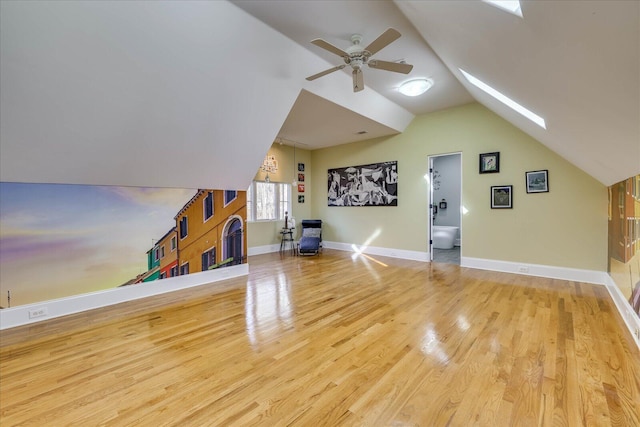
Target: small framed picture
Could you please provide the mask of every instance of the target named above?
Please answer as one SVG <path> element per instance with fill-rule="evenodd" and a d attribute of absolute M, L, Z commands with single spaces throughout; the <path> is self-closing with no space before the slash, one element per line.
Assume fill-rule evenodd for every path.
<path fill-rule="evenodd" d="M 498 173 L 500 169 L 500 152 L 494 152 L 492 153 L 484 153 L 479 155 L 479 174 L 490 173 Z"/>
<path fill-rule="evenodd" d="M 303 183 L 298 183 L 298 192 L 300 193 L 304 193 L 305 191 L 305 184 Z"/>
<path fill-rule="evenodd" d="M 538 193 L 549 192 L 548 174 L 548 170 L 540 170 L 538 171 L 530 171 L 526 172 L 526 193 Z"/>
<path fill-rule="evenodd" d="M 303 173 L 298 173 L 298 181 L 300 182 L 304 182 L 305 180 L 305 174 Z"/>
<path fill-rule="evenodd" d="M 304 172 L 305 170 L 305 164 L 303 163 L 298 163 L 298 172 Z"/>
<path fill-rule="evenodd" d="M 512 209 L 512 185 L 506 185 L 502 186 L 491 186 L 491 209 Z"/>
<path fill-rule="evenodd" d="M 304 203 L 305 201 L 305 196 L 303 195 L 298 195 L 298 203 Z"/>

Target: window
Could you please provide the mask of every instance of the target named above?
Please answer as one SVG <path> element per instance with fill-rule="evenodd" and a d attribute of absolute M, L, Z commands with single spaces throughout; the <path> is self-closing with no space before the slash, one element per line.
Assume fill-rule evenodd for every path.
<path fill-rule="evenodd" d="M 460 68 L 458 68 L 466 79 L 472 84 L 491 96 L 498 100 L 530 120 L 537 124 L 546 130 L 546 124 L 544 119 L 492 87 L 470 74 Z"/>
<path fill-rule="evenodd" d="M 224 203 L 225 207 L 227 205 L 237 198 L 237 191 L 233 190 L 225 190 L 224 193 Z"/>
<path fill-rule="evenodd" d="M 189 274 L 189 264 L 188 262 L 186 263 L 181 265 L 180 268 L 180 275 L 185 275 Z"/>
<path fill-rule="evenodd" d="M 174 277 L 178 275 L 178 265 L 171 267 L 170 272 L 170 277 Z"/>
<path fill-rule="evenodd" d="M 180 229 L 180 238 L 183 239 L 188 235 L 188 225 L 187 216 L 185 216 L 180 219 L 179 227 Z"/>
<path fill-rule="evenodd" d="M 249 221 L 272 220 L 283 220 L 285 216 L 286 211 L 291 212 L 290 193 L 291 195 L 291 185 L 284 183 L 274 183 L 258 182 L 254 181 L 247 192 L 247 213 Z"/>
<path fill-rule="evenodd" d="M 203 201 L 203 215 L 204 221 L 206 221 L 213 216 L 214 211 L 213 192 L 208 192 L 207 195 Z"/>
<path fill-rule="evenodd" d="M 159 253 L 160 255 L 159 249 L 157 246 L 154 250 L 154 260 L 157 261 L 159 260 Z"/>
<path fill-rule="evenodd" d="M 216 248 L 214 247 L 209 250 L 203 253 L 202 256 L 202 271 L 206 271 L 212 266 L 216 264 Z"/>
<path fill-rule="evenodd" d="M 165 257 L 165 247 L 163 244 L 160 249 L 160 257 L 161 259 Z"/>
<path fill-rule="evenodd" d="M 176 236 L 172 236 L 170 245 L 171 249 L 171 251 L 174 251 L 176 249 L 177 245 L 177 241 Z"/>
<path fill-rule="evenodd" d="M 167 277 L 166 272 L 161 272 L 159 278 L 160 279 L 165 279 Z"/>

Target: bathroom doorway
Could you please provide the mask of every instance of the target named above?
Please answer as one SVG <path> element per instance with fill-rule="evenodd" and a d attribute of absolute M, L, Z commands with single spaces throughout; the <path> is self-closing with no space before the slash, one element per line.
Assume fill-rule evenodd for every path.
<path fill-rule="evenodd" d="M 432 262 L 436 262 L 461 265 L 462 209 L 462 153 L 451 153 L 448 154 L 428 156 L 429 170 L 429 211 L 428 242 L 429 258 Z"/>

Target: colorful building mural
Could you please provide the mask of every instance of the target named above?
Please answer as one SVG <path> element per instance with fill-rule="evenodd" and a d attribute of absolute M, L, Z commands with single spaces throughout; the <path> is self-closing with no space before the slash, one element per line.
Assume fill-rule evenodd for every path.
<path fill-rule="evenodd" d="M 177 254 L 178 250 L 177 245 L 177 236 L 176 227 L 172 227 L 158 242 L 160 265 L 160 274 L 159 279 L 163 279 L 178 276 L 178 271 L 177 264 L 178 266 Z"/>
<path fill-rule="evenodd" d="M 609 187 L 609 273 L 622 293 L 632 306 L 636 314 L 640 315 L 640 174 Z"/>
<path fill-rule="evenodd" d="M 4 308 L 145 282 L 246 262 L 246 192 L 231 191 L 44 184 L 0 183 L 1 202 L 0 207 L 0 306 Z M 181 230 L 187 233 L 180 239 Z"/>
<path fill-rule="evenodd" d="M 246 192 L 226 191 L 220 191 L 201 189 L 184 206 L 175 217 L 176 227 L 178 234 L 178 270 L 180 275 L 213 269 L 242 263 L 246 261 L 246 234 L 244 233 L 246 221 Z"/>

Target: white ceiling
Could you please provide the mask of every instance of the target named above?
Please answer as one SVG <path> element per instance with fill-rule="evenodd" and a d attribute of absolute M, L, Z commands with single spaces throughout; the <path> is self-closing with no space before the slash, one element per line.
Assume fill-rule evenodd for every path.
<path fill-rule="evenodd" d="M 607 185 L 640 173 L 640 1 L 522 1 L 523 20 L 478 1 L 264 1 L 253 2 L 193 1 L 172 2 L 118 1 L 94 2 L 0 1 L 0 180 L 194 188 L 246 188 L 273 141 L 279 137 L 311 149 L 402 132 L 414 116 L 476 100 Z M 342 70 L 309 83 L 303 78 L 341 63 L 341 59 L 309 43 L 317 37 L 346 49 L 353 33 L 362 34 L 365 45 L 391 26 L 403 36 L 376 54 L 374 58 L 392 61 L 403 60 L 415 66 L 409 76 L 365 68 L 365 91 L 353 94 L 350 75 Z M 547 119 L 546 131 L 469 85 L 459 74 L 460 66 Z M 422 97 L 405 98 L 396 91 L 401 81 L 418 77 L 432 77 L 436 85 Z"/>
<path fill-rule="evenodd" d="M 239 0 L 234 3 L 281 33 L 334 65 L 341 64 L 341 58 L 309 43 L 313 38 L 321 38 L 343 49 L 349 46 L 352 33 L 362 34 L 365 45 L 389 27 L 398 29 L 403 36 L 374 56 L 392 61 L 403 60 L 415 66 L 409 76 L 365 68 L 365 85 L 416 115 L 443 109 L 476 100 L 607 185 L 640 173 L 640 1 L 520 1 L 524 19 L 517 17 L 478 0 L 458 1 L 339 1 L 329 2 L 253 1 Z M 302 142 L 313 148 L 347 142 L 352 129 L 345 129 L 343 138 L 339 138 L 340 121 L 327 132 L 327 127 L 312 126 L 314 110 L 301 108 L 309 102 L 295 106 L 280 132 L 284 138 Z M 545 118 L 548 127 L 544 130 L 466 82 L 458 68 L 464 69 Z M 434 78 L 435 86 L 424 95 L 412 98 L 401 95 L 396 89 L 403 81 L 420 77 Z M 305 133 L 290 130 L 302 121 L 308 122 Z M 342 123 L 360 119 L 343 115 Z M 381 131 L 369 137 L 392 134 Z M 345 82 L 344 90 L 349 90 L 351 83 Z M 351 73 L 347 66 L 341 73 Z"/>

